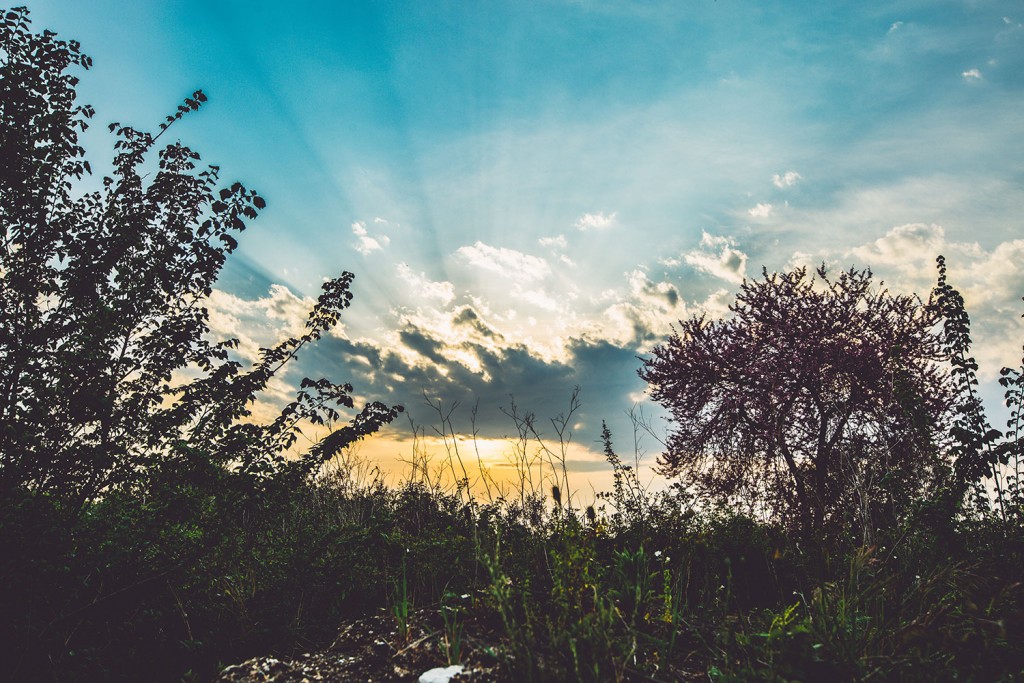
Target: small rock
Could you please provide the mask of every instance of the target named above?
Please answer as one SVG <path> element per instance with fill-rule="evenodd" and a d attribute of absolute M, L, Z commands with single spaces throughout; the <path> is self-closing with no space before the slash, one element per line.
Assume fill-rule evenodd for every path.
<path fill-rule="evenodd" d="M 451 678 L 463 672 L 464 668 L 462 665 L 451 665 L 453 666 L 435 668 L 427 671 L 419 677 L 419 683 L 448 683 Z"/>

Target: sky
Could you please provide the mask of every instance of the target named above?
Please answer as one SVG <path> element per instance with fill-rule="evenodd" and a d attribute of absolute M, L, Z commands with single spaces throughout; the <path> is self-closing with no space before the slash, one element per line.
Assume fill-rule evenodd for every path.
<path fill-rule="evenodd" d="M 80 98 L 98 111 L 85 145 L 95 168 L 110 154 L 109 121 L 154 130 L 185 96 L 202 87 L 210 102 L 171 129 L 229 182 L 237 179 L 265 196 L 269 206 L 242 236 L 209 305 L 214 333 L 237 338 L 248 357 L 301 326 L 324 278 L 353 271 L 355 300 L 340 326 L 273 386 L 267 400 L 281 402 L 302 375 L 352 382 L 360 399 L 404 404 L 410 417 L 365 444 L 364 456 L 394 474 L 414 455 L 412 432 L 423 428 L 414 448 L 438 449 L 437 427 L 449 410 L 456 433 L 476 429 L 483 461 L 500 472 L 517 430 L 508 412 L 534 413 L 542 436 L 555 436 L 551 418 L 566 417 L 573 444 L 566 454 L 580 490 L 608 488 L 599 439 L 603 419 L 627 459 L 636 451 L 629 409 L 642 410 L 662 434 L 666 427 L 637 374 L 641 357 L 670 334 L 672 323 L 695 314 L 723 315 L 743 279 L 801 264 L 869 268 L 894 291 L 926 294 L 935 281 L 935 256 L 946 255 L 952 284 L 965 294 L 987 401 L 997 417 L 999 367 L 1020 365 L 1024 325 L 1024 1 L 928 0 L 897 2 L 806 2 L 538 0 L 530 2 L 299 2 L 47 0 L 30 4 L 34 27 L 79 40 L 95 64 L 79 85 Z M 640 446 L 649 470 L 659 446 L 650 435 Z M 570 398 L 578 385 L 581 407 L 570 414 Z"/>

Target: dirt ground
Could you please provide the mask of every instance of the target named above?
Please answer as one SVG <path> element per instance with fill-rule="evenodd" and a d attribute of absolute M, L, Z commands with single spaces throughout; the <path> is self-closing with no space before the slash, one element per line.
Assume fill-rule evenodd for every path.
<path fill-rule="evenodd" d="M 449 665 L 444 646 L 445 625 L 437 609 L 424 609 L 409 615 L 407 634 L 399 633 L 397 618 L 389 614 L 367 617 L 344 625 L 335 641 L 326 649 L 287 660 L 270 657 L 259 657 L 226 668 L 217 679 L 217 683 L 312 683 L 319 682 L 342 683 L 416 682 L 425 671 Z M 518 683 L 507 667 L 507 650 L 501 636 L 500 625 L 483 617 L 464 614 L 458 661 L 465 670 L 451 679 L 451 683 Z M 673 667 L 654 678 L 629 669 L 624 672 L 626 681 L 692 681 L 707 679 L 703 670 L 681 670 Z"/>

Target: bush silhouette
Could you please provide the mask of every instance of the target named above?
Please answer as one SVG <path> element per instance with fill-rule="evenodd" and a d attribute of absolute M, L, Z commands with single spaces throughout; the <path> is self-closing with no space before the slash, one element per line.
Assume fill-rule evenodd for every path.
<path fill-rule="evenodd" d="M 102 189 L 76 197 L 76 182 L 91 170 L 77 139 L 94 114 L 90 107 L 75 104 L 76 79 L 67 69 L 91 65 L 76 43 L 60 41 L 52 32 L 31 33 L 27 9 L 5 12 L 0 37 L 5 49 L 0 66 L 0 158 L 6 171 L 0 179 L 0 278 L 0 417 L 0 493 L 21 487 L 60 498 L 71 514 L 103 493 L 129 484 L 148 468 L 168 459 L 201 460 L 258 479 L 287 468 L 284 453 L 293 446 L 301 420 L 328 425 L 332 433 L 308 449 L 300 463 L 287 465 L 308 474 L 347 445 L 389 423 L 399 410 L 374 401 L 345 425 L 338 410 L 353 408 L 351 385 L 305 379 L 296 398 L 271 425 L 247 422 L 250 407 L 271 378 L 303 348 L 331 328 L 350 301 L 351 272 L 326 283 L 301 335 L 264 350 L 252 368 L 245 368 L 230 355 L 238 340 L 211 341 L 205 304 L 227 256 L 238 246 L 236 236 L 266 203 L 239 183 L 218 189 L 218 167 L 198 168 L 199 155 L 176 141 L 158 150 L 157 142 L 173 124 L 207 100 L 201 90 L 186 99 L 154 135 L 115 123 L 109 125 L 116 136 L 113 176 L 102 179 Z"/>

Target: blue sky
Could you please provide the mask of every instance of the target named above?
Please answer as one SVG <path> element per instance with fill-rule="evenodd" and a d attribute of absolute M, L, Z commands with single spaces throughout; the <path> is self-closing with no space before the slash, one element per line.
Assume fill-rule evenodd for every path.
<path fill-rule="evenodd" d="M 355 301 L 340 333 L 325 340 L 287 380 L 306 374 L 351 379 L 362 396 L 407 404 L 417 421 L 430 422 L 422 393 L 468 404 L 479 398 L 482 435 L 498 438 L 512 430 L 498 407 L 509 399 L 543 417 L 563 410 L 574 385 L 581 385 L 584 408 L 574 419 L 575 440 L 593 450 L 605 418 L 628 453 L 633 437 L 623 412 L 643 396 L 636 358 L 668 334 L 671 322 L 704 311 L 720 315 L 743 278 L 801 263 L 870 267 L 895 290 L 925 293 L 934 281 L 934 257 L 943 252 L 972 313 L 983 376 L 991 381 L 1001 365 L 1019 363 L 1024 305 L 1024 4 L 1018 1 L 928 1 L 876 3 L 548 0 L 532 2 L 135 2 L 48 0 L 32 7 L 34 25 L 80 41 L 96 63 L 80 85 L 81 98 L 97 108 L 97 124 L 86 142 L 94 161 L 109 153 L 104 124 L 113 120 L 151 130 L 196 87 L 207 91 L 209 104 L 174 128 L 175 136 L 268 199 L 268 208 L 244 235 L 211 306 L 216 331 L 243 337 L 243 349 L 269 343 L 295 325 L 323 278 L 348 269 L 356 274 Z M 579 450 L 572 457 L 580 472 L 601 468 L 597 454 Z M 394 451 L 404 442 L 400 429 L 380 442 Z"/>

